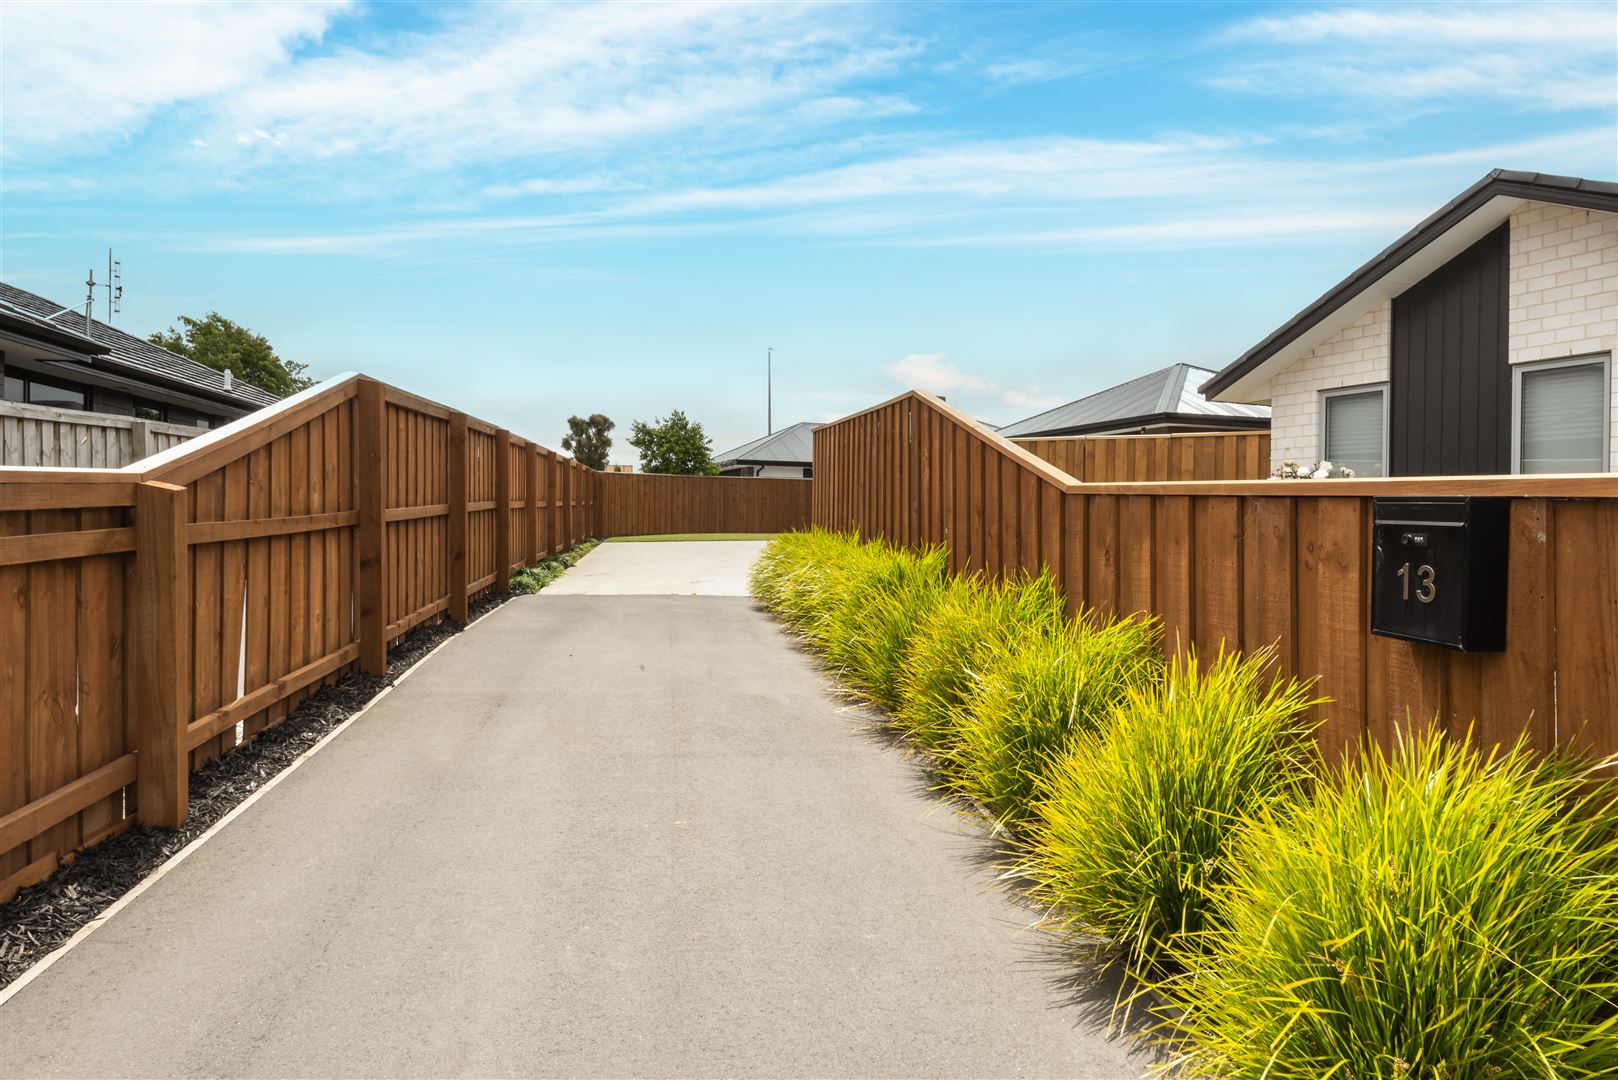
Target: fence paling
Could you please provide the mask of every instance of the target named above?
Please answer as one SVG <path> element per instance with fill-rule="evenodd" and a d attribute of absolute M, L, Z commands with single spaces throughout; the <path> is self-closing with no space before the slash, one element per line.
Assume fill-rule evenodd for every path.
<path fill-rule="evenodd" d="M 947 543 L 955 569 L 999 574 L 1048 566 L 1061 580 L 1071 602 L 1107 616 L 1149 611 L 1162 619 L 1168 644 L 1210 654 L 1221 648 L 1275 648 L 1278 670 L 1318 679 L 1325 745 L 1341 748 L 1364 736 L 1387 740 L 1396 725 L 1438 716 L 1457 733 L 1473 725 L 1483 741 L 1512 740 L 1525 727 L 1540 748 L 1573 740 L 1604 754 L 1618 750 L 1618 478 L 1428 478 L 1420 480 L 1082 483 L 924 395 L 908 394 L 815 432 L 816 523 L 911 544 Z M 1492 654 L 1463 654 L 1369 634 L 1372 499 L 1379 494 L 1479 494 L 1512 498 L 1507 650 Z M 893 481 L 913 468 L 946 505 L 934 508 Z"/>
<path fill-rule="evenodd" d="M 255 415 L 124 469 L 0 469 L 0 763 L 0 901 L 53 871 L 63 856 L 140 820 L 174 825 L 185 817 L 188 772 L 282 720 L 307 696 L 356 667 L 381 675 L 390 643 L 415 627 L 449 614 L 463 619 L 472 600 L 501 585 L 508 571 L 598 534 L 674 531 L 771 532 L 808 523 L 811 481 L 637 476 L 628 488 L 522 438 L 374 380 L 352 375 L 323 385 Z"/>

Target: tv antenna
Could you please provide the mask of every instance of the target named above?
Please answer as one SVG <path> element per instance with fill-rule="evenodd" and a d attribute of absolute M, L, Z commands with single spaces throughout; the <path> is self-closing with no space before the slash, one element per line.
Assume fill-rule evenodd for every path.
<path fill-rule="evenodd" d="M 86 282 L 87 294 L 84 304 L 84 336 L 93 338 L 93 312 L 96 288 L 103 288 L 107 290 L 108 317 L 106 321 L 110 325 L 112 321 L 111 316 L 116 313 L 120 313 L 123 290 L 121 275 L 121 260 L 114 259 L 113 250 L 108 248 L 108 269 L 106 281 L 97 283 L 94 276 L 94 267 L 89 270 Z M 44 321 L 50 321 L 77 308 L 66 307 L 46 317 Z"/>
<path fill-rule="evenodd" d="M 111 315 L 121 312 L 121 305 L 123 290 L 121 271 L 121 261 L 114 258 L 113 251 L 109 246 L 108 253 L 108 271 L 107 280 L 104 286 L 107 290 L 108 296 L 108 324 L 112 322 Z"/>

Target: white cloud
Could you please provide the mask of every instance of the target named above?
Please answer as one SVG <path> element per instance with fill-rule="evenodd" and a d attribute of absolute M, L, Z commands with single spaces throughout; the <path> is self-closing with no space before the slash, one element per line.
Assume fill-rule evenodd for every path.
<path fill-rule="evenodd" d="M 1001 396 L 1001 401 L 1009 406 L 1030 410 L 1045 410 L 1064 403 L 1068 399 L 1046 392 L 1038 386 L 1032 386 L 1025 389 L 1013 389 L 1005 391 Z"/>
<path fill-rule="evenodd" d="M 983 400 L 992 398 L 1007 406 L 1031 410 L 1044 409 L 1060 403 L 1067 399 L 1053 396 L 1036 386 L 1006 388 L 994 380 L 965 371 L 941 353 L 912 353 L 888 367 L 887 372 L 903 387 L 946 397 L 956 395 Z"/>
<path fill-rule="evenodd" d="M 155 112 L 173 105 L 222 96 L 265 81 L 286 68 L 297 44 L 318 39 L 347 5 L 343 0 L 308 2 L 192 4 L 185 3 L 61 4 L 14 0 L 0 8 L 4 73 L 4 140 L 8 158 L 79 152 L 137 134 Z"/>
<path fill-rule="evenodd" d="M 1618 5 L 1607 3 L 1514 3 L 1481 5 L 1349 7 L 1256 18 L 1238 25 L 1220 37 L 1224 43 L 1283 46 L 1286 55 L 1234 63 L 1210 81 L 1221 88 L 1287 96 L 1336 96 L 1360 102 L 1404 102 L 1505 101 L 1527 107 L 1555 110 L 1610 108 L 1617 101 Z"/>
<path fill-rule="evenodd" d="M 888 368 L 889 374 L 907 387 L 944 395 L 954 392 L 995 392 L 999 387 L 992 381 L 963 371 L 940 353 L 924 354 L 913 352 Z"/>

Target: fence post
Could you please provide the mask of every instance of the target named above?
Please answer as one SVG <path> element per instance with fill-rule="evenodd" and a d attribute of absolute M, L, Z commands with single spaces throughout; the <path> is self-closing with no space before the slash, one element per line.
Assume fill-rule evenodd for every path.
<path fill-rule="evenodd" d="M 453 620 L 464 623 L 468 616 L 467 530 L 467 456 L 468 430 L 466 413 L 455 412 L 450 414 L 447 469 L 449 508 L 446 553 L 449 604 L 448 613 Z"/>
<path fill-rule="evenodd" d="M 190 555 L 186 533 L 188 513 L 186 488 L 151 481 L 136 486 L 134 585 L 132 597 L 137 628 L 134 637 L 134 700 L 138 817 L 144 825 L 176 828 L 186 821 L 189 785 L 188 692 L 190 685 L 191 584 Z"/>
<path fill-rule="evenodd" d="M 131 436 L 131 462 L 140 460 L 151 455 L 151 433 L 148 421 L 140 419 L 136 419 L 131 422 L 130 428 Z"/>
<path fill-rule="evenodd" d="M 357 513 L 358 578 L 357 589 L 361 670 L 370 676 L 385 676 L 387 665 L 387 634 L 385 540 L 385 508 L 386 408 L 383 384 L 367 378 L 359 380 L 356 402 L 356 440 L 354 489 Z"/>
<path fill-rule="evenodd" d="M 501 592 L 510 592 L 510 575 L 512 560 L 511 495 L 511 455 L 510 432 L 505 429 L 498 429 L 495 436 L 496 520 L 495 540 L 496 558 L 496 573 L 495 588 Z"/>
<path fill-rule="evenodd" d="M 529 545 L 524 555 L 524 562 L 531 565 L 538 563 L 542 557 L 542 546 L 540 532 L 539 495 L 539 471 L 542 466 L 542 459 L 537 444 L 530 442 L 528 446 L 528 460 L 526 497 Z"/>

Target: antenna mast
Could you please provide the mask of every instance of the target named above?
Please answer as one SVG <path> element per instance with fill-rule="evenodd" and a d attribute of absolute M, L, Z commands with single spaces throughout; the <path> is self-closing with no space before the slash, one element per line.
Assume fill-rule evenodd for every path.
<path fill-rule="evenodd" d="M 114 260 L 112 248 L 108 248 L 108 271 L 107 282 L 105 286 L 108 292 L 108 317 L 106 321 L 111 324 L 113 314 L 121 313 L 121 302 L 123 291 L 121 275 L 121 260 Z"/>

